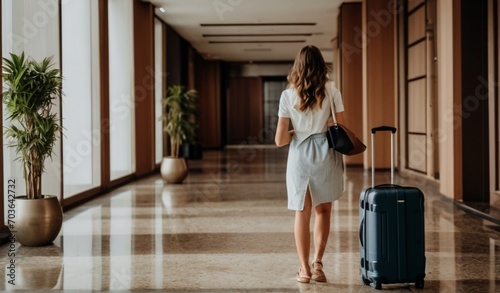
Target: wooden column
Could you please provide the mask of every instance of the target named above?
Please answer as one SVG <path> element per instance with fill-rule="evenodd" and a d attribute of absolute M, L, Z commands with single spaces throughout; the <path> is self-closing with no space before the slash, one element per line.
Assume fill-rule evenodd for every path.
<path fill-rule="evenodd" d="M 462 80 L 461 85 L 461 97 L 462 107 L 461 111 L 462 133 L 462 145 L 463 149 L 462 156 L 462 175 L 463 201 L 470 201 L 489 202 L 489 194 L 490 190 L 489 181 L 489 115 L 488 100 L 489 96 L 488 55 L 488 23 L 487 0 L 470 1 L 461 0 L 461 64 L 462 68 L 461 73 Z"/>
<path fill-rule="evenodd" d="M 220 65 L 218 61 L 211 61 L 205 60 L 196 52 L 193 57 L 194 61 L 194 84 L 199 93 L 199 106 L 200 110 L 199 121 L 199 128 L 197 132 L 198 140 L 203 148 L 219 148 L 222 146 L 221 137 L 221 114 Z"/>
<path fill-rule="evenodd" d="M 338 37 L 340 53 L 340 80 L 339 89 L 342 93 L 345 110 L 346 125 L 361 138 L 365 130 L 363 128 L 363 107 L 362 76 L 362 45 L 361 38 L 362 16 L 362 3 L 343 3 L 340 8 L 338 23 L 339 30 Z M 351 165 L 363 165 L 363 154 L 359 155 L 345 157 L 346 164 Z"/>
<path fill-rule="evenodd" d="M 460 5 L 459 1 L 449 0 L 441 0 L 437 2 L 438 37 L 437 41 L 438 57 L 438 97 L 440 113 L 439 118 L 439 139 L 440 181 L 440 193 L 446 196 L 457 200 L 462 198 L 462 147 L 461 114 L 460 116 L 461 106 L 460 96 L 461 90 L 461 40 Z"/>
<path fill-rule="evenodd" d="M 395 52 L 396 44 L 395 15 L 397 7 L 394 7 L 395 1 L 389 0 L 363 0 L 363 30 L 358 37 L 362 39 L 364 49 L 365 49 L 363 61 L 363 90 L 364 124 L 363 128 L 365 131 L 364 139 L 368 147 L 371 143 L 369 133 L 371 128 L 382 125 L 397 126 L 396 113 L 396 80 L 395 67 L 396 57 Z M 376 146 L 376 168 L 386 169 L 390 167 L 390 140 L 387 133 L 382 133 L 377 135 Z M 370 146 L 364 154 L 364 167 L 371 167 L 371 148 L 370 150 Z"/>
<path fill-rule="evenodd" d="M 154 6 L 147 2 L 136 0 L 134 2 L 134 70 L 135 76 L 134 80 L 135 84 L 134 90 L 135 114 L 135 140 L 136 144 L 135 155 L 135 169 L 138 176 L 144 175 L 153 171 L 155 167 L 155 130 L 154 87 L 155 78 L 154 73 Z"/>
<path fill-rule="evenodd" d="M 101 151 L 101 160 L 100 164 L 101 168 L 101 187 L 107 187 L 110 182 L 110 125 L 109 84 L 109 41 L 108 18 L 108 4 L 107 0 L 99 0 L 99 34 L 100 82 L 100 117 Z"/>

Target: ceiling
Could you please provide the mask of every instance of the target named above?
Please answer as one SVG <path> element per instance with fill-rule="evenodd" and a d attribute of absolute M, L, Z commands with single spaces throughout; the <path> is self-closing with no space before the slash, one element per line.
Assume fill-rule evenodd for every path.
<path fill-rule="evenodd" d="M 332 40 L 337 36 L 337 21 L 338 9 L 342 2 L 353 2 L 338 0 L 144 0 L 155 5 L 156 15 L 165 21 L 207 59 L 234 62 L 261 62 L 292 61 L 297 53 L 303 46 L 311 44 L 317 46 L 322 52 L 326 62 L 331 62 L 333 58 L 332 47 Z"/>

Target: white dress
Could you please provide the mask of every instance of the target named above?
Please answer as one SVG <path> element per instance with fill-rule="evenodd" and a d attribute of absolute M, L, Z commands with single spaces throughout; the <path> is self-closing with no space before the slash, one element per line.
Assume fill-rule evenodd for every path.
<path fill-rule="evenodd" d="M 326 96 L 321 107 L 303 112 L 297 108 L 301 101 L 293 88 L 282 91 L 279 107 L 279 117 L 290 118 L 295 133 L 290 144 L 287 164 L 286 181 L 288 200 L 288 209 L 295 210 L 303 210 L 306 191 L 309 185 L 313 207 L 319 204 L 336 201 L 343 195 L 343 170 L 342 155 L 329 148 L 326 136 L 327 127 L 326 123 L 331 114 L 330 105 L 330 99 L 334 100 L 336 112 L 344 112 L 341 93 L 329 81 L 326 85 Z"/>

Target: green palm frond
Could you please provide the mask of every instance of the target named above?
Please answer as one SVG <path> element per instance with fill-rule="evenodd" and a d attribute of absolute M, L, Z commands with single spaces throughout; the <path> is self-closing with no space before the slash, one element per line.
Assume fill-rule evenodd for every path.
<path fill-rule="evenodd" d="M 3 102 L 6 106 L 7 118 L 12 125 L 4 128 L 8 146 L 15 149 L 17 156 L 16 160 L 20 160 L 23 166 L 28 198 L 41 198 L 41 176 L 44 171 L 44 160 L 53 156 L 53 148 L 62 131 L 57 115 L 52 112 L 52 107 L 57 99 L 62 97 L 62 78 L 58 69 L 53 69 L 52 58 L 48 57 L 39 62 L 26 58 L 23 51 L 19 56 L 10 52 L 10 58 L 2 58 L 3 62 L 2 68 L 4 81 Z"/>
<path fill-rule="evenodd" d="M 197 123 L 195 122 L 196 118 L 199 114 L 198 105 L 198 94 L 196 90 L 185 90 L 184 86 L 176 85 L 174 86 L 170 86 L 167 90 L 167 95 L 163 100 L 165 112 L 164 121 L 164 131 L 169 135 L 171 144 L 170 148 L 171 152 L 171 156 L 177 157 L 179 146 L 184 142 L 191 142 L 195 139 Z"/>

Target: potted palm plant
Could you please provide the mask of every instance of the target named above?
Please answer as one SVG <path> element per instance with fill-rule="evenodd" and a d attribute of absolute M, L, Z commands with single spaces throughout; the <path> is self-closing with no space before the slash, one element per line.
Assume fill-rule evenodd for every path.
<path fill-rule="evenodd" d="M 171 86 L 167 89 L 167 95 L 163 101 L 165 110 L 164 121 L 164 130 L 167 134 L 170 142 L 169 149 L 169 155 L 162 160 L 161 169 L 161 173 L 164 180 L 168 183 L 181 183 L 187 177 L 188 171 L 187 165 L 185 159 L 180 156 L 181 145 L 190 138 L 195 135 L 196 127 L 196 122 L 190 117 L 197 114 L 198 110 L 196 100 L 197 102 L 198 95 L 196 90 L 186 90 L 184 86 L 179 85 Z"/>
<path fill-rule="evenodd" d="M 30 246 L 37 246 L 52 243 L 59 233 L 62 225 L 63 215 L 61 207 L 57 197 L 42 194 L 42 174 L 45 170 L 44 165 L 46 159 L 51 158 L 56 141 L 60 137 L 62 129 L 57 114 L 52 113 L 52 107 L 57 99 L 61 98 L 62 92 L 61 88 L 62 78 L 58 69 L 52 68 L 51 57 L 44 58 L 40 63 L 30 58 L 25 58 L 24 52 L 19 55 L 10 53 L 10 58 L 3 58 L 3 76 L 4 82 L 3 101 L 6 106 L 6 119 L 10 122 L 10 126 L 5 127 L 5 134 L 8 142 L 8 146 L 14 148 L 23 169 L 23 174 L 26 184 L 26 195 L 16 197 L 14 202 L 9 201 L 9 207 L 16 207 L 15 222 L 8 224 L 12 231 L 16 231 L 16 240 L 23 245 Z"/>

